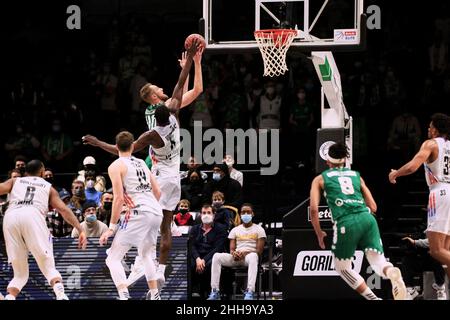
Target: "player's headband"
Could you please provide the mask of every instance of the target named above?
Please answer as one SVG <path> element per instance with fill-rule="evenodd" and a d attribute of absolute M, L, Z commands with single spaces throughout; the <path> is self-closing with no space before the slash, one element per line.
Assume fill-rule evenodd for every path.
<path fill-rule="evenodd" d="M 340 164 L 344 164 L 346 158 L 337 159 L 332 157 L 328 154 L 327 157 L 327 159 L 330 163 L 338 165 Z"/>

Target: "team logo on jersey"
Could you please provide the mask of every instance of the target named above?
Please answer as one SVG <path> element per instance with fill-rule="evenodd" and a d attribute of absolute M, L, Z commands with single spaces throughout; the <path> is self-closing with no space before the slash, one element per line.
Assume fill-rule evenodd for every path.
<path fill-rule="evenodd" d="M 344 202 L 342 199 L 338 198 L 335 200 L 335 202 L 336 206 L 340 207 L 341 206 L 345 203 Z"/>
<path fill-rule="evenodd" d="M 336 143 L 333 141 L 326 141 L 320 146 L 319 150 L 319 154 L 322 159 L 326 161 L 327 159 L 328 151 L 330 147 L 331 146 Z"/>

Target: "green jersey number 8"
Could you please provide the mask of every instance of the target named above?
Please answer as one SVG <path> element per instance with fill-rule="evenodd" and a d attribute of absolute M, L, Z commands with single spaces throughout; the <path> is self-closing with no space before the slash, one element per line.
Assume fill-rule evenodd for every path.
<path fill-rule="evenodd" d="M 342 193 L 346 195 L 350 195 L 355 193 L 351 178 L 347 177 L 338 177 L 338 179 L 341 189 Z"/>

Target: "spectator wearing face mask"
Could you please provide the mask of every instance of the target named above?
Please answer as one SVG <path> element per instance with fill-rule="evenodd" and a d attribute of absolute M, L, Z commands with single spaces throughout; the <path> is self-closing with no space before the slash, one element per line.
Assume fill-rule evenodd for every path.
<path fill-rule="evenodd" d="M 87 201 L 93 202 L 96 203 L 98 207 L 99 206 L 101 205 L 101 199 L 102 193 L 97 191 L 95 188 L 95 183 L 96 179 L 94 175 L 89 175 L 91 176 L 86 176 L 85 191 L 86 202 Z"/>
<path fill-rule="evenodd" d="M 72 196 L 70 199 L 68 206 L 75 214 L 79 219 L 79 223 L 83 221 L 82 210 L 84 202 L 85 204 L 86 199 L 84 189 L 85 191 L 85 187 L 84 183 L 78 180 L 74 180 L 72 183 L 72 186 L 71 190 Z"/>
<path fill-rule="evenodd" d="M 233 157 L 230 155 L 226 155 L 223 161 L 228 167 L 230 175 L 231 178 L 239 182 L 242 188 L 243 184 L 243 173 L 240 171 L 236 170 L 233 166 L 235 162 Z"/>
<path fill-rule="evenodd" d="M 214 208 L 210 205 L 204 205 L 201 209 L 201 224 L 197 224 L 192 227 L 189 232 L 189 242 L 191 255 L 190 257 L 191 277 L 192 287 L 198 287 L 201 298 L 204 299 L 210 290 L 211 268 L 212 258 L 216 252 L 224 252 L 224 247 L 227 236 L 227 232 L 224 226 L 214 222 L 215 220 Z"/>
<path fill-rule="evenodd" d="M 109 224 L 110 220 L 112 207 L 113 195 L 114 194 L 106 192 L 102 194 L 101 199 L 101 206 L 99 207 L 98 214 L 98 219 L 106 224 Z"/>
<path fill-rule="evenodd" d="M 238 208 L 242 202 L 242 190 L 241 186 L 237 180 L 230 178 L 229 170 L 227 165 L 223 163 L 214 165 L 213 170 L 212 180 L 206 183 L 203 193 L 203 200 L 205 204 L 212 199 L 212 195 L 215 191 L 219 191 L 223 193 L 228 205 Z"/>
<path fill-rule="evenodd" d="M 83 207 L 84 222 L 81 223 L 81 228 L 85 233 L 87 237 L 101 237 L 102 233 L 108 230 L 108 226 L 102 222 L 97 219 L 97 206 L 95 202 L 86 201 Z M 76 229 L 73 229 L 72 234 L 72 238 L 76 238 L 80 235 Z"/>
<path fill-rule="evenodd" d="M 174 221 L 177 226 L 191 226 L 194 224 L 194 220 L 192 215 L 189 211 L 190 206 L 190 202 L 185 199 L 181 199 L 178 205 L 178 211 L 179 212 L 174 215 Z"/>
<path fill-rule="evenodd" d="M 195 157 L 191 156 L 187 164 L 187 171 L 180 171 L 180 177 L 182 186 L 183 185 L 190 181 L 187 179 L 190 173 L 194 170 L 198 170 L 199 173 L 202 180 L 207 180 L 208 175 L 204 171 L 200 171 L 199 168 L 201 165 L 201 163 L 198 163 Z"/>
<path fill-rule="evenodd" d="M 77 180 L 84 182 L 85 182 L 87 174 L 88 175 L 94 175 L 95 177 L 95 184 L 94 188 L 98 191 L 101 192 L 105 192 L 106 190 L 106 180 L 103 176 L 98 174 L 99 171 L 96 165 L 96 161 L 94 157 L 90 156 L 86 156 L 83 161 L 83 169 L 79 171 L 78 172 Z"/>

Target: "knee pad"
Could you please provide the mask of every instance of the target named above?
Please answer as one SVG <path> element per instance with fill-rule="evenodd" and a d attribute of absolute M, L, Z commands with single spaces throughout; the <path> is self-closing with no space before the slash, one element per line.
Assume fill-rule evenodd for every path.
<path fill-rule="evenodd" d="M 392 263 L 388 262 L 385 257 L 384 254 L 380 254 L 370 250 L 369 249 L 366 253 L 366 257 L 368 261 L 375 273 L 382 277 L 382 278 L 387 279 L 386 275 L 384 274 L 383 269 L 386 267 L 393 267 Z"/>
<path fill-rule="evenodd" d="M 358 273 L 353 270 L 352 271 L 351 260 L 348 259 L 342 260 L 334 258 L 335 265 L 335 269 L 339 274 L 344 281 L 353 289 L 355 289 L 359 287 L 364 281 L 364 280 Z"/>

